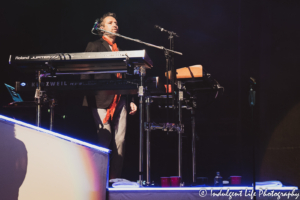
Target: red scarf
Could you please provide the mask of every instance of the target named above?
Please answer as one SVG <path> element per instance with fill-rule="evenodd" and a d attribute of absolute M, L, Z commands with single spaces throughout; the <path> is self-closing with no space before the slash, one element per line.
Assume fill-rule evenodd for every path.
<path fill-rule="evenodd" d="M 108 107 L 106 116 L 103 120 L 103 124 L 105 124 L 110 118 L 110 116 L 112 121 L 113 117 L 114 114 L 115 110 L 115 109 L 120 100 L 121 96 L 120 94 L 116 94 L 114 97 L 114 98 L 112 102 L 109 107 Z M 114 51 L 118 51 L 118 48 L 116 43 L 112 43 L 107 37 L 103 36 L 102 37 L 111 47 L 112 45 L 112 49 L 113 53 Z M 123 76 L 119 73 L 117 73 L 117 78 L 121 79 L 122 77 Z"/>

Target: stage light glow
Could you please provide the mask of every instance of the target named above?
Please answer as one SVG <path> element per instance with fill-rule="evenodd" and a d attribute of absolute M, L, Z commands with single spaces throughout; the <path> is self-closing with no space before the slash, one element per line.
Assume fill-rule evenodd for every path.
<path fill-rule="evenodd" d="M 215 190 L 219 191 L 222 189 L 223 191 L 230 190 L 247 190 L 249 191 L 253 189 L 252 187 L 165 187 L 167 188 L 159 187 L 142 187 L 140 188 L 110 188 L 107 190 L 112 191 L 192 191 L 209 190 L 207 191 Z M 260 190 L 258 189 L 265 190 L 278 190 L 282 191 L 287 190 L 285 191 L 292 190 L 298 190 L 298 187 L 294 186 L 290 186 L 286 187 L 256 187 L 256 190 Z"/>
<path fill-rule="evenodd" d="M 106 153 L 110 153 L 111 150 L 105 148 L 90 144 L 86 142 L 81 141 L 77 139 L 76 139 L 54 132 L 38 127 L 27 123 L 16 120 L 2 115 L 0 115 L 0 119 L 3 119 L 1 120 L 12 122 L 19 125 L 26 127 L 42 132 L 52 135 L 65 140 L 76 143 L 80 145 L 87 146 L 87 147 L 95 149 Z"/>
<path fill-rule="evenodd" d="M 20 84 L 22 87 L 26 86 L 26 84 L 27 83 L 23 82 Z"/>

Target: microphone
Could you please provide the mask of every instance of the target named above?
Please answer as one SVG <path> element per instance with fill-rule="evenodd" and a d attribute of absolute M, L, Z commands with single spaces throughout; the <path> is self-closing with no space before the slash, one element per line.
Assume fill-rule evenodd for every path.
<path fill-rule="evenodd" d="M 167 34 L 173 35 L 177 37 L 179 37 L 175 32 L 171 31 L 169 31 L 157 25 L 155 25 L 154 28 L 161 29 L 159 30 L 169 33 Z"/>
<path fill-rule="evenodd" d="M 97 31 L 97 26 L 99 22 L 99 18 L 98 17 L 95 21 L 94 25 L 91 31 L 93 32 L 96 28 Z"/>
<path fill-rule="evenodd" d="M 154 28 L 161 29 L 159 30 L 164 31 L 164 28 L 161 27 L 157 25 L 155 25 Z"/>

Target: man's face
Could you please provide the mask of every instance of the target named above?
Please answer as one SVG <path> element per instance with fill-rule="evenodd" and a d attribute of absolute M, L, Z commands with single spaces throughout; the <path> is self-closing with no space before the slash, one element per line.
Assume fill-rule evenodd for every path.
<path fill-rule="evenodd" d="M 117 20 L 113 17 L 109 16 L 107 17 L 103 20 L 103 24 L 105 25 L 101 26 L 100 27 L 100 28 L 105 30 L 108 31 L 115 33 L 119 32 L 118 31 L 118 27 Z M 108 35 L 110 34 L 104 33 L 104 35 Z"/>

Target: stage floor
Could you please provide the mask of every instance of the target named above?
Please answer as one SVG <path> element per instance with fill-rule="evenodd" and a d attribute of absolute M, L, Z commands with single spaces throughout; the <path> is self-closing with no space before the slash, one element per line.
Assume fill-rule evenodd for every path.
<path fill-rule="evenodd" d="M 160 200 L 187 200 L 185 199 L 194 200 L 198 199 L 207 200 L 229 200 L 233 199 L 240 200 L 249 200 L 253 199 L 254 195 L 256 194 L 256 199 L 267 200 L 273 199 L 276 200 L 292 200 L 299 199 L 300 193 L 297 187 L 267 188 L 257 188 L 256 193 L 254 193 L 251 187 L 191 187 L 169 188 L 143 188 L 108 188 L 108 199 L 111 200 L 153 200 L 151 199 Z"/>

